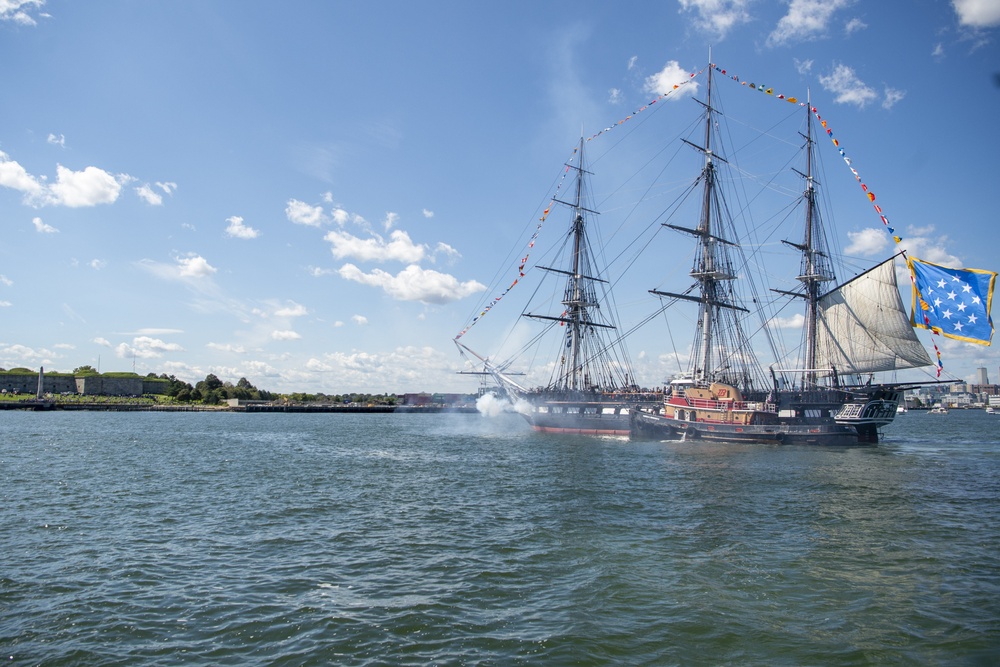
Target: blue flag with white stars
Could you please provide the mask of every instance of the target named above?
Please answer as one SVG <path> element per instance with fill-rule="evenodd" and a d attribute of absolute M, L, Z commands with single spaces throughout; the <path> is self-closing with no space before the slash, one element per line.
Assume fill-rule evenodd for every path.
<path fill-rule="evenodd" d="M 993 332 L 990 310 L 996 272 L 978 269 L 960 269 L 941 266 L 910 257 L 908 264 L 914 279 L 911 322 L 914 326 L 928 329 L 943 336 L 984 345 L 990 345 Z"/>

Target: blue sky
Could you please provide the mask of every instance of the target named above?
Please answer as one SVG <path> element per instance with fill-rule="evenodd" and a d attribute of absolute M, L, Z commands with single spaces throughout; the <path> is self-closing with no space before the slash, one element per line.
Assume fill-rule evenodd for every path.
<path fill-rule="evenodd" d="M 523 247 L 562 163 L 580 137 L 616 122 L 653 98 L 665 74 L 698 71 L 712 58 L 717 64 L 801 97 L 811 90 L 813 103 L 835 127 L 913 255 L 954 266 L 1000 270 L 996 199 L 1000 145 L 1000 4 L 994 0 L 685 0 L 650 3 L 554 2 L 324 2 L 0 0 L 0 56 L 4 102 L 0 106 L 0 365 L 68 371 L 86 363 L 107 371 L 167 372 L 194 383 L 209 373 L 234 382 L 241 377 L 271 391 L 344 392 L 475 391 L 451 340 L 515 270 L 508 253 Z M 846 170 L 833 171 L 858 208 L 838 220 L 839 243 L 853 256 L 873 258 L 893 252 L 887 236 Z M 981 365 L 1000 382 L 998 348 L 937 339 L 947 372 L 970 380 Z M 644 384 L 663 382 L 662 339 L 651 336 L 631 346 Z"/>

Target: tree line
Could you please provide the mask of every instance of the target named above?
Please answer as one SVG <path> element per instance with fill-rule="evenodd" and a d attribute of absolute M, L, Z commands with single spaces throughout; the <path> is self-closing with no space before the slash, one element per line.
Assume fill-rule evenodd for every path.
<path fill-rule="evenodd" d="M 269 401 L 283 401 L 297 403 L 315 402 L 326 403 L 372 405 L 395 405 L 399 402 L 396 395 L 387 393 L 379 394 L 357 393 L 334 394 L 293 392 L 289 394 L 281 394 L 258 388 L 243 376 L 235 383 L 223 381 L 214 374 L 208 374 L 204 379 L 193 384 L 164 373 L 159 375 L 151 372 L 146 375 L 145 379 L 162 381 L 166 384 L 162 395 L 179 402 L 216 405 L 231 399 Z M 85 365 L 76 368 L 69 374 L 56 371 L 46 371 L 46 375 L 71 375 L 75 377 L 97 375 L 104 377 L 141 377 L 134 373 L 124 372 L 101 373 L 91 365 Z M 28 368 L 15 368 L 8 370 L 0 368 L 0 373 L 31 374 L 39 372 Z"/>
<path fill-rule="evenodd" d="M 166 395 L 172 397 L 181 402 L 199 402 L 210 405 L 215 405 L 229 399 L 272 401 L 284 400 L 295 403 L 313 402 L 347 404 L 378 405 L 397 405 L 397 396 L 390 394 L 351 393 L 332 395 L 321 393 L 313 394 L 298 392 L 287 394 L 280 394 L 257 388 L 244 377 L 235 384 L 223 381 L 213 374 L 208 374 L 205 379 L 193 385 L 166 374 L 157 375 L 150 373 L 147 377 L 167 381 Z"/>

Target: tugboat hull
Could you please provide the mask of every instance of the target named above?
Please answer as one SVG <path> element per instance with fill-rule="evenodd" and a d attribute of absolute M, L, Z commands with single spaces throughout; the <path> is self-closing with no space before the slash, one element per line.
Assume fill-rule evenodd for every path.
<path fill-rule="evenodd" d="M 852 427 L 833 423 L 811 424 L 792 424 L 784 423 L 761 425 L 743 425 L 697 422 L 683 422 L 665 416 L 637 410 L 632 416 L 631 437 L 635 439 L 677 439 L 719 442 L 732 442 L 774 444 L 829 445 L 852 445 L 860 442 L 858 431 Z"/>

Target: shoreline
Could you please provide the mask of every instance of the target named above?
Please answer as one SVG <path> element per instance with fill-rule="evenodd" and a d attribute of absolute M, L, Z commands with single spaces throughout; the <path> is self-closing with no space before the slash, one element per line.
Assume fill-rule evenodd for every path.
<path fill-rule="evenodd" d="M 281 405 L 210 406 L 200 405 L 159 405 L 97 402 L 91 403 L 35 400 L 33 401 L 0 401 L 0 410 L 46 411 L 180 412 L 280 413 L 360 413 L 379 414 L 392 413 L 411 414 L 452 413 L 468 414 L 479 413 L 475 406 L 358 406 L 293 404 Z"/>

